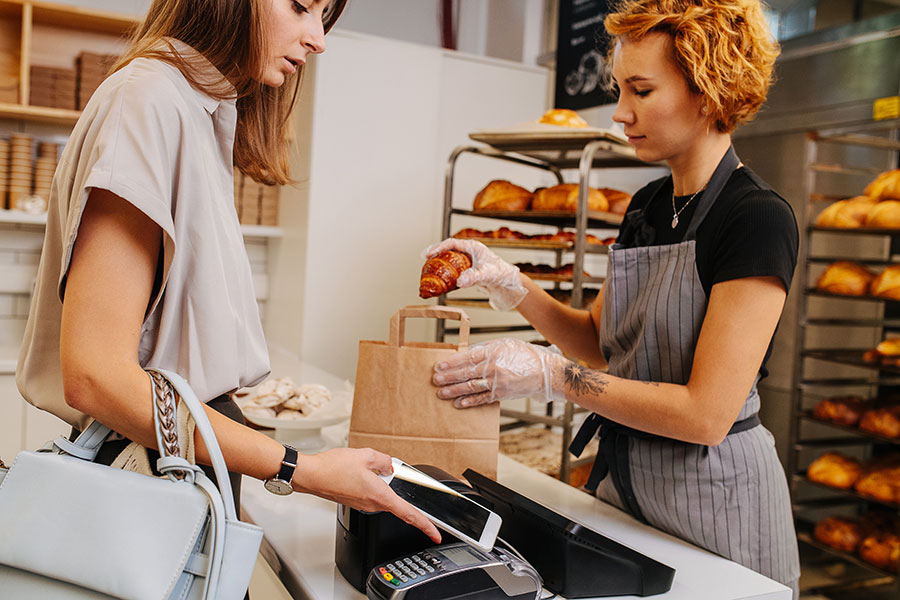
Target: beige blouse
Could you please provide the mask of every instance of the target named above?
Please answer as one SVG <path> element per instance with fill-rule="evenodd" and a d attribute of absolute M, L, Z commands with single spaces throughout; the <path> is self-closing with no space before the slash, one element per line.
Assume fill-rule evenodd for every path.
<path fill-rule="evenodd" d="M 68 140 L 53 179 L 44 244 L 16 375 L 18 388 L 27 401 L 81 428 L 89 419 L 68 406 L 63 398 L 59 346 L 62 302 L 71 257 L 83 210 L 91 189 L 105 189 L 131 203 L 159 225 L 164 234 L 162 285 L 141 330 L 139 353 L 140 364 L 174 371 L 185 377 L 201 400 L 207 401 L 222 394 L 260 382 L 269 372 L 268 356 L 254 293 L 251 272 L 233 202 L 233 145 L 236 122 L 235 101 L 218 101 L 192 86 L 177 68 L 159 60 L 137 59 L 105 80 L 93 95 Z M 179 53 L 195 53 L 191 48 L 176 41 Z M 211 76 L 219 74 L 212 65 L 203 61 Z"/>

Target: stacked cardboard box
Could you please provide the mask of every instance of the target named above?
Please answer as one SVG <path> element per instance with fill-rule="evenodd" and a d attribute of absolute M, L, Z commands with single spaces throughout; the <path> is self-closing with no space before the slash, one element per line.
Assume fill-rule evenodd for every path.
<path fill-rule="evenodd" d="M 45 206 L 49 202 L 50 190 L 53 176 L 57 165 L 59 150 L 59 145 L 55 143 L 45 142 L 38 143 L 38 156 L 35 162 L 34 173 L 34 195 L 42 199 Z"/>
<path fill-rule="evenodd" d="M 8 197 L 8 208 L 22 210 L 32 189 L 33 169 L 33 139 L 31 135 L 18 133 L 10 135 L 10 151 Z"/>
<path fill-rule="evenodd" d="M 276 226 L 278 222 L 278 207 L 279 187 L 261 184 L 244 175 L 235 168 L 234 183 L 234 198 L 235 208 L 241 224 L 250 225 L 259 225 Z"/>
<path fill-rule="evenodd" d="M 33 65 L 31 69 L 30 80 L 30 96 L 29 103 L 33 106 L 41 106 L 73 110 L 76 106 L 76 75 L 74 69 L 70 69 Z"/>
<path fill-rule="evenodd" d="M 77 77 L 78 82 L 77 89 L 77 107 L 80 111 L 85 107 L 92 94 L 109 73 L 118 56 L 110 54 L 100 54 L 83 51 L 76 57 Z"/>
<path fill-rule="evenodd" d="M 9 152 L 10 144 L 5 140 L 0 140 L 0 209 L 7 209 L 8 182 L 9 180 Z"/>

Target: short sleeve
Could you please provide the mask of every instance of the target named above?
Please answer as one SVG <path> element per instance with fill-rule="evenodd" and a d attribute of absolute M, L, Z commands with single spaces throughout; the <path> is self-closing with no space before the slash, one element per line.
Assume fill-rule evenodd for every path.
<path fill-rule="evenodd" d="M 174 252 L 175 235 L 172 184 L 176 180 L 182 117 L 178 106 L 172 98 L 176 96 L 169 80 L 158 72 L 149 71 L 136 60 L 136 62 L 109 78 L 89 104 L 88 114 L 80 120 L 73 133 L 81 142 L 77 155 L 64 156 L 68 180 L 58 192 L 68 196 L 62 259 L 59 284 L 59 297 L 63 299 L 67 273 L 85 204 L 92 189 L 108 190 L 136 207 L 161 228 L 164 234 L 162 281 L 159 290 L 161 295 Z M 153 299 L 154 306 L 159 297 Z"/>
<path fill-rule="evenodd" d="M 790 287 L 797 260 L 799 237 L 796 221 L 791 207 L 773 191 L 765 189 L 755 189 L 746 193 L 730 212 L 717 233 L 709 255 L 711 276 L 710 287 L 717 283 L 741 278 L 769 276 L 778 277 L 787 292 Z"/>

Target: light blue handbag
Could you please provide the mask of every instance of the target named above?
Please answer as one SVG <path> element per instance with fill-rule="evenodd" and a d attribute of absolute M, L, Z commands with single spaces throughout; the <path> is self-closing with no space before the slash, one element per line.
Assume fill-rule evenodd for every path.
<path fill-rule="evenodd" d="M 91 462 L 111 430 L 95 421 L 73 442 L 58 437 L 48 450 L 19 452 L 9 470 L 0 469 L 0 597 L 44 600 L 112 598 L 139 599 L 242 599 L 246 593 L 263 534 L 261 528 L 238 520 L 226 465 L 203 407 L 185 380 L 172 372 L 148 370 L 153 382 L 156 432 L 160 455 L 156 468 L 166 477 L 152 477 Z M 211 458 L 218 487 L 198 468 L 179 456 L 175 413 L 178 394 L 189 410 Z"/>

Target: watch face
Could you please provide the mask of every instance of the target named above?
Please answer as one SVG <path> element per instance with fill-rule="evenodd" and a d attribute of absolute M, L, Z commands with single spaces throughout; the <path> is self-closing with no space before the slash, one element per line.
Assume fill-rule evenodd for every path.
<path fill-rule="evenodd" d="M 279 479 L 270 479 L 265 482 L 265 487 L 268 491 L 278 495 L 290 495 L 293 491 L 292 487 L 289 483 Z"/>

